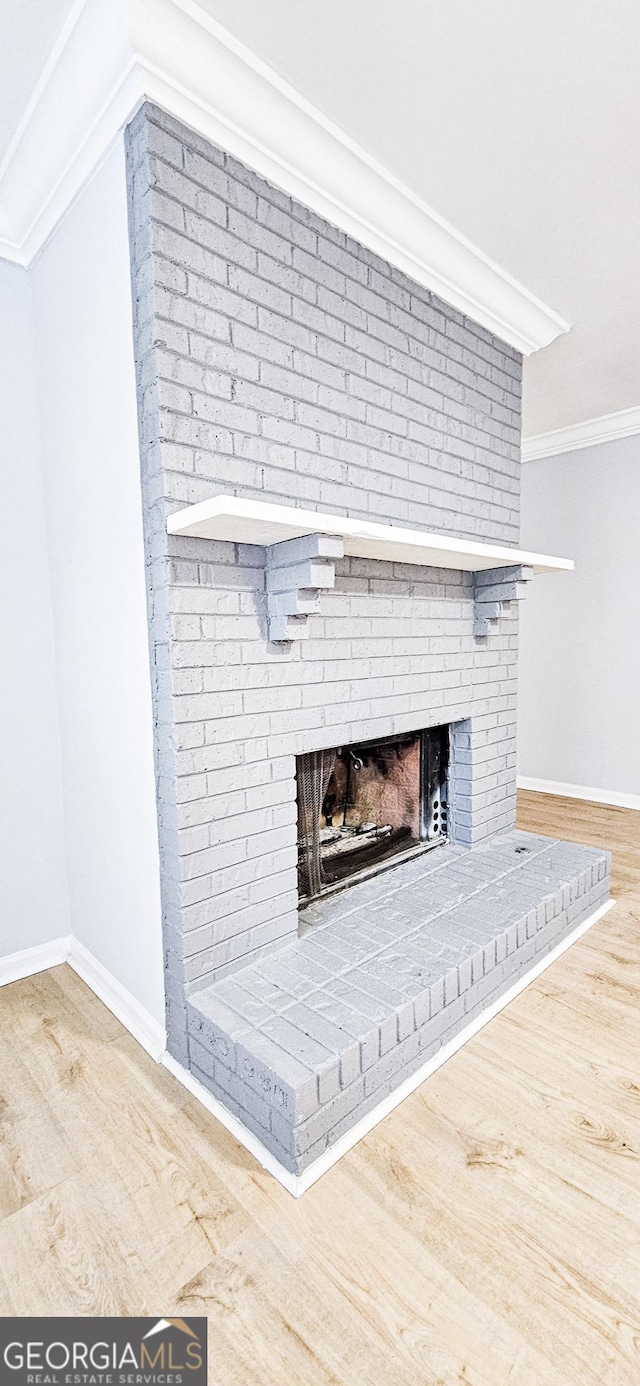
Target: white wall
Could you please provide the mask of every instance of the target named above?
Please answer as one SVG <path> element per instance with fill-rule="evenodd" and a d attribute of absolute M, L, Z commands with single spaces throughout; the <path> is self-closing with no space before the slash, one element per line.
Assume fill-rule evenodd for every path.
<path fill-rule="evenodd" d="M 614 803 L 634 795 L 640 808 L 640 436 L 527 463 L 523 468 L 522 511 L 522 547 L 575 558 L 576 573 L 539 576 L 534 581 L 521 608 L 519 777 L 597 790 Z"/>
<path fill-rule="evenodd" d="M 0 680 L 0 957 L 34 947 L 70 933 L 64 850 L 60 745 L 56 700 L 53 635 L 35 381 L 35 365 L 31 332 L 29 278 L 27 272 L 0 260 L 0 465 L 3 511 L 2 538 L 2 594 L 0 602 L 0 645 L 2 666 Z"/>
<path fill-rule="evenodd" d="M 60 226 L 31 271 L 57 669 L 71 924 L 71 931 L 158 1022 L 164 1020 L 163 967 L 148 648 L 123 145 L 120 141 Z"/>

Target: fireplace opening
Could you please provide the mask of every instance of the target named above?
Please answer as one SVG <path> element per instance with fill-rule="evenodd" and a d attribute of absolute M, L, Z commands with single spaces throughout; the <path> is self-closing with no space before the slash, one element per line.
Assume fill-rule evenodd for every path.
<path fill-rule="evenodd" d="M 438 844 L 447 837 L 447 778 L 449 755 L 449 727 L 443 726 L 299 755 L 296 764 L 298 808 L 298 872 L 300 901 L 304 903 L 394 863 L 399 858 Z"/>

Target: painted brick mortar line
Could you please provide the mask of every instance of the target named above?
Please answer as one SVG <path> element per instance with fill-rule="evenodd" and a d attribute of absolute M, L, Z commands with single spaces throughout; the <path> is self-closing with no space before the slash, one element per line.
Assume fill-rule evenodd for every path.
<path fill-rule="evenodd" d="M 179 893 L 177 830 L 174 794 L 166 787 L 175 776 L 175 761 L 168 772 L 167 760 L 172 756 L 173 743 L 162 740 L 158 732 L 160 710 L 170 699 L 170 677 L 161 653 L 170 647 L 170 623 L 166 575 L 168 564 L 168 541 L 165 528 L 157 524 L 154 507 L 157 501 L 160 461 L 154 441 L 159 432 L 159 406 L 157 373 L 154 368 L 146 378 L 147 366 L 153 346 L 154 291 L 150 278 L 146 279 L 137 251 L 139 232 L 146 227 L 150 209 L 147 191 L 138 196 L 135 189 L 135 171 L 144 165 L 145 155 L 139 127 L 136 134 L 129 134 L 126 143 L 128 170 L 128 201 L 138 408 L 146 569 L 146 582 L 152 693 L 154 709 L 154 755 L 158 812 L 161 876 L 162 922 L 165 958 L 165 1008 L 169 1049 L 177 1060 L 189 1064 L 185 994 L 186 981 L 184 959 L 171 946 L 171 927 L 175 922 Z"/>
<path fill-rule="evenodd" d="M 174 187 L 173 193 L 158 179 L 155 184 L 158 189 L 162 188 L 162 199 L 168 203 L 175 203 L 179 211 L 174 215 L 180 232 L 189 238 L 180 214 L 184 206 L 184 198 L 189 199 L 192 185 L 198 186 L 198 177 L 192 172 L 188 178 L 180 178 L 180 187 Z M 341 272 L 335 271 L 332 286 L 334 292 L 342 292 L 344 278 L 351 280 L 357 299 L 358 292 L 366 292 L 365 282 L 356 272 L 362 269 L 362 262 L 344 254 Z M 284 263 L 291 264 L 290 248 L 286 240 L 269 231 L 265 227 L 262 234 L 268 239 L 264 247 L 275 259 L 282 258 Z M 217 215 L 207 216 L 206 203 L 204 208 L 200 207 L 200 214 L 204 220 L 210 220 L 217 224 L 228 224 L 222 220 L 224 213 L 224 201 L 216 198 Z M 178 165 L 173 165 L 156 154 L 153 161 L 162 166 L 174 176 L 181 167 L 180 151 L 178 151 Z M 294 246 L 293 268 L 302 268 L 295 260 L 296 252 L 302 262 L 307 259 L 309 252 Z M 309 243 L 317 254 L 322 255 L 322 240 L 317 238 Z M 371 305 L 371 311 L 375 313 L 375 309 L 378 298 L 376 294 L 368 293 L 368 299 Z M 389 280 L 382 278 L 380 286 L 383 297 L 385 291 L 393 280 L 390 276 Z M 462 316 L 454 310 L 449 308 L 449 314 L 452 320 L 463 321 Z M 292 217 L 296 219 L 296 203 L 288 200 Z M 274 191 L 264 184 L 262 194 L 267 197 Z M 420 286 L 415 284 L 414 296 L 417 300 L 420 295 Z M 199 186 L 206 194 L 208 190 L 206 184 L 201 182 Z M 171 214 L 165 224 L 169 226 L 173 225 Z M 479 337 L 483 338 L 483 329 L 477 329 Z M 475 377 L 471 376 L 469 382 L 472 386 L 475 381 Z M 300 234 L 304 234 L 301 229 L 306 223 L 300 222 Z M 209 209 L 213 211 L 213 203 L 209 202 Z M 197 245 L 199 240 L 195 235 L 194 240 Z M 326 263 L 331 267 L 331 260 Z M 384 316 L 383 309 L 379 313 Z M 484 333 L 484 341 L 488 334 Z M 278 205 L 274 202 L 274 208 Z M 178 261 L 178 267 L 182 262 Z"/>
<path fill-rule="evenodd" d="M 360 259 L 354 261 L 353 257 L 338 247 L 351 243 L 350 239 L 330 226 L 254 175 L 248 175 L 248 186 L 258 186 L 262 197 L 270 200 L 275 210 L 282 209 L 291 213 L 295 220 L 304 209 L 298 233 L 308 247 L 322 255 L 323 244 L 322 233 L 328 238 L 324 246 L 330 266 L 338 260 L 345 272 L 350 268 L 357 284 L 362 283 L 362 260 L 378 261 L 378 257 L 358 246 Z M 212 189 L 211 147 L 162 112 L 149 108 L 150 116 L 158 120 L 163 131 L 173 128 L 177 137 L 171 146 L 164 141 L 160 153 L 154 156 L 168 168 L 179 172 L 183 166 L 182 154 L 185 144 L 195 151 L 201 150 L 204 157 L 200 164 L 192 163 L 189 170 L 189 180 L 184 180 L 176 198 L 181 204 L 191 182 L 208 192 Z M 387 277 L 382 281 L 385 288 L 389 281 L 402 286 L 406 284 L 406 276 L 392 267 L 384 265 Z M 476 336 L 491 350 L 494 339 L 487 330 L 474 323 L 469 323 Z M 460 324 L 465 321 L 461 314 L 447 305 L 451 321 Z M 419 285 L 414 285 L 413 291 L 416 298 L 423 297 L 428 302 L 430 295 Z M 308 227 L 311 223 L 317 227 L 321 242 L 311 241 Z M 515 349 L 507 349 L 515 363 L 519 358 Z M 217 192 L 221 192 L 219 178 Z"/>
<path fill-rule="evenodd" d="M 523 874 L 522 868 L 515 867 L 512 872 L 498 873 L 489 880 L 483 882 L 461 898 L 456 898 L 450 903 L 422 918 L 419 924 L 402 934 L 402 948 L 410 946 L 413 939 L 424 931 L 425 925 L 432 926 L 439 919 L 456 914 L 471 901 L 487 893 L 510 875 Z M 393 944 L 387 939 L 379 947 L 358 956 L 358 967 L 363 968 L 378 958 L 382 958 Z M 349 976 L 355 969 L 351 960 L 343 968 L 335 967 L 332 973 L 331 981 Z M 316 990 L 318 982 L 310 982 L 308 990 L 301 991 L 286 1004 L 294 1005 Z M 331 939 L 334 926 L 330 923 L 318 927 L 313 936 L 314 940 L 321 945 L 323 928 L 328 931 Z M 536 855 L 540 856 L 553 851 L 554 847 L 548 844 Z M 198 991 L 192 993 L 192 1001 L 197 1005 Z M 517 917 L 521 918 L 531 911 L 526 906 L 523 913 Z M 396 891 L 396 895 L 402 891 L 403 887 L 401 880 Z M 242 984 L 242 974 L 236 974 L 237 981 Z M 286 980 L 283 984 L 283 992 L 287 991 Z M 553 861 L 549 867 L 553 871 Z M 286 960 L 286 954 L 283 961 L 286 966 Z M 523 902 L 519 902 L 521 910 Z"/>
<path fill-rule="evenodd" d="M 454 904 L 445 906 L 428 917 L 431 924 L 435 919 L 451 913 L 471 900 L 484 894 L 497 882 L 522 871 L 521 867 L 517 865 L 476 886 L 460 900 L 456 900 Z M 388 942 L 382 944 L 358 960 L 362 964 L 368 963 L 384 953 L 389 946 Z M 424 919 L 406 934 L 403 941 L 410 942 L 413 936 L 419 934 L 424 926 Z M 331 931 L 333 925 L 329 924 L 317 925 L 314 935 L 318 942 L 322 941 L 323 930 Z M 338 978 L 349 973 L 353 966 L 347 962 L 342 970 L 337 970 L 334 975 Z M 534 856 L 538 856 L 553 850 L 547 842 Z M 399 880 L 395 888 L 396 894 L 401 895 L 403 889 L 409 889 Z M 191 992 L 191 999 L 197 1004 L 198 990 Z M 440 869 L 446 869 L 449 864 L 447 860 Z"/>
<path fill-rule="evenodd" d="M 285 1096 L 278 1086 L 261 1087 L 268 1099 L 261 1099 L 260 1121 L 249 1125 L 288 1168 L 300 1171 L 332 1141 L 354 1124 L 414 1067 L 418 1067 L 463 1024 L 509 985 L 514 975 L 551 947 L 581 918 L 592 912 L 608 893 L 610 854 L 559 844 L 569 849 L 564 858 L 584 867 L 557 889 L 558 877 L 553 882 L 554 913 L 550 911 L 551 895 L 545 897 L 546 902 L 529 911 L 526 930 L 514 932 L 512 951 L 496 959 L 493 973 L 478 981 L 470 966 L 463 994 L 444 998 L 429 1021 L 415 1012 L 406 1031 L 402 1029 L 402 1005 L 389 1017 L 398 1029 L 384 1046 L 380 1027 L 379 1060 L 371 1051 L 367 1062 L 363 1056 L 361 1077 L 351 1067 L 332 1085 L 329 1081 L 332 1066 L 327 1067 L 321 1093 L 314 1098 L 303 1066 L 297 1070 L 307 1096 L 297 1120 L 302 1122 L 295 1137 L 289 1119 L 277 1112 Z M 235 1017 L 247 1037 L 238 1052 L 250 1080 L 263 1085 L 260 1066 L 256 1070 L 250 1053 L 256 1046 L 246 1019 Z M 204 1080 L 214 1092 L 224 1067 L 218 1059 Z M 285 1066 L 291 1061 L 277 1046 L 265 1051 L 266 1060 L 279 1053 Z M 320 1129 L 324 1133 L 312 1147 L 309 1142 Z M 244 1096 L 250 1110 L 252 1099 L 250 1088 Z M 523 842 L 521 833 L 514 840 Z"/>
<path fill-rule="evenodd" d="M 447 343 L 447 349 L 449 352 L 451 344 L 451 343 Z M 361 341 L 360 345 L 366 345 L 366 341 L 364 344 Z M 445 314 L 449 311 L 445 309 Z"/>

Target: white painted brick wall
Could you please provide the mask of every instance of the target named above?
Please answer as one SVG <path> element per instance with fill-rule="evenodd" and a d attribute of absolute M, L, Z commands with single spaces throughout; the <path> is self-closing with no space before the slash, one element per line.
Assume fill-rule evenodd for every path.
<path fill-rule="evenodd" d="M 170 1044 L 178 1057 L 185 1057 L 184 993 L 297 931 L 295 755 L 302 751 L 444 722 L 456 722 L 451 820 L 459 841 L 471 842 L 512 825 L 514 816 L 517 624 L 505 619 L 486 642 L 473 637 L 473 583 L 469 575 L 352 559 L 337 560 L 335 590 L 320 595 L 319 612 L 308 617 L 309 639 L 296 647 L 272 645 L 266 638 L 265 555 L 261 548 L 166 537 L 167 513 L 222 490 L 515 545 L 519 528 L 520 357 L 505 345 L 169 117 L 147 106 L 127 131 L 132 265 L 162 867 Z"/>

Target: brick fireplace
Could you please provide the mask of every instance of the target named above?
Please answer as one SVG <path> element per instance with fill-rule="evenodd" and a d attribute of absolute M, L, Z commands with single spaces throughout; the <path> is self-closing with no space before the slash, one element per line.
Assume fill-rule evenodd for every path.
<path fill-rule="evenodd" d="M 131 251 L 165 950 L 168 1041 L 171 1052 L 291 1172 L 307 1168 L 608 896 L 608 854 L 515 832 L 517 601 L 533 572 L 518 552 L 521 360 L 517 352 L 161 111 L 146 105 L 127 131 Z M 442 536 L 441 564 L 425 559 L 415 532 Z M 283 505 L 307 517 L 290 540 L 279 533 Z M 364 523 L 358 542 L 348 542 L 352 520 Z M 388 527 L 415 538 L 394 546 Z M 222 497 L 215 516 L 201 520 L 211 500 Z M 504 556 L 492 567 L 484 547 Z"/>

